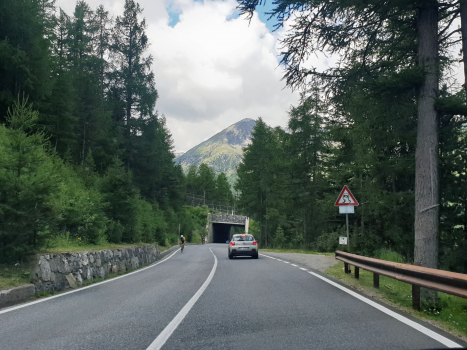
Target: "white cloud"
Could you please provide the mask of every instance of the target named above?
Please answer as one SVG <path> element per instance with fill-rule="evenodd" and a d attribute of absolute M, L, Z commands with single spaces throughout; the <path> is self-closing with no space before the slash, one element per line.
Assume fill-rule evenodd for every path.
<path fill-rule="evenodd" d="M 157 103 L 157 110 L 166 116 L 168 126 L 172 133 L 176 150 L 185 151 L 241 119 L 262 117 L 271 126 L 285 126 L 288 118 L 287 113 L 291 105 L 298 102 L 299 95 L 290 91 L 281 80 L 283 73 L 282 68 L 278 66 L 278 39 L 283 31 L 271 33 L 256 14 L 250 23 L 242 17 L 235 18 L 237 4 L 235 0 L 197 2 L 190 0 L 142 0 L 138 2 L 144 10 L 143 14 L 148 25 L 147 34 L 151 43 L 148 53 L 153 55 L 154 59 L 153 69 L 160 98 Z M 96 8 L 101 2 L 113 17 L 123 14 L 124 0 L 88 0 L 91 7 Z M 68 14 L 72 14 L 75 4 L 69 0 L 58 0 L 57 5 L 62 7 Z M 179 13 L 179 22 L 173 27 L 169 26 L 170 16 L 168 10 Z"/>
<path fill-rule="evenodd" d="M 283 72 L 278 67 L 276 39 L 256 15 L 250 24 L 243 18 L 232 18 L 237 3 L 233 0 L 196 2 L 175 0 L 173 7 L 180 11 L 180 21 L 172 29 L 164 19 L 151 23 L 148 29 L 148 35 L 152 42 L 151 53 L 154 57 L 154 71 L 160 98 L 157 108 L 167 116 L 169 127 L 173 134 L 176 148 L 185 151 L 224 128 L 244 118 L 256 118 L 261 115 L 272 126 L 286 124 L 289 105 L 298 101 L 298 94 L 294 94 L 289 90 L 283 90 L 284 83 L 280 81 Z"/>
<path fill-rule="evenodd" d="M 167 124 L 173 135 L 176 150 L 185 151 L 241 119 L 262 117 L 271 126 L 285 126 L 288 118 L 287 113 L 291 105 L 296 105 L 299 98 L 298 93 L 292 93 L 281 80 L 283 73 L 282 67 L 278 67 L 279 41 L 290 27 L 293 18 L 281 29 L 272 34 L 255 14 L 250 24 L 243 17 L 235 18 L 237 4 L 235 0 L 216 1 L 170 0 L 139 0 L 148 26 L 147 32 L 151 45 L 148 53 L 152 54 L 154 58 L 153 69 L 160 98 L 156 106 L 159 112 L 167 117 Z M 87 0 L 93 9 L 102 3 L 113 17 L 123 14 L 124 0 Z M 337 61 L 319 54 L 310 56 L 304 67 L 316 67 L 320 72 Z M 69 0 L 58 0 L 57 5 L 62 7 L 68 14 L 73 14 L 74 2 Z M 169 26 L 170 12 L 179 14 L 179 22 L 173 27 Z M 460 66 L 453 69 L 453 76 L 463 82 Z"/>

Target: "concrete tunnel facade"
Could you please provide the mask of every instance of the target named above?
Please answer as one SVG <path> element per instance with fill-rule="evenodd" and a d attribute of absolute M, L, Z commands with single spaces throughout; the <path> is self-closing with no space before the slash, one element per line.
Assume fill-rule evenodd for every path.
<path fill-rule="evenodd" d="M 208 214 L 208 221 L 207 225 L 208 237 L 208 242 L 213 243 L 225 243 L 230 240 L 232 232 L 232 227 L 243 227 L 245 233 L 248 233 L 249 223 L 249 218 L 245 216 L 234 215 L 218 214 Z"/>

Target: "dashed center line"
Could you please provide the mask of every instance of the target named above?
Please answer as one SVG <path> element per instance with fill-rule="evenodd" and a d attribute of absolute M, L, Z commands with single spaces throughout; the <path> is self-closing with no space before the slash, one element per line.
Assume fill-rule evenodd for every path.
<path fill-rule="evenodd" d="M 295 264 L 291 264 L 291 266 L 297 267 L 297 265 Z"/>

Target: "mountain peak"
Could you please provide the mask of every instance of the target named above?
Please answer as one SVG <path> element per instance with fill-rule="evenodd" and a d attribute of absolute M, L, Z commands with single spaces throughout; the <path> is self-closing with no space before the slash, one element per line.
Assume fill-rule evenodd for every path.
<path fill-rule="evenodd" d="M 250 118 L 245 118 L 230 126 L 176 158 L 175 161 L 182 166 L 186 172 L 191 165 L 199 166 L 203 162 L 213 168 L 216 175 L 224 171 L 232 184 L 236 174 L 236 168 L 243 157 L 243 148 L 247 146 L 251 140 L 251 135 L 253 128 L 256 124 L 256 121 Z"/>

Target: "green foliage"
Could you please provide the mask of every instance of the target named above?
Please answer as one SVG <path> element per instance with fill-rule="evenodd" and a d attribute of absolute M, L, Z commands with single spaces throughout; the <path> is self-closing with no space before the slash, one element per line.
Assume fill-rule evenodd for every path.
<path fill-rule="evenodd" d="M 113 165 L 108 168 L 106 174 L 99 180 L 99 189 L 103 197 L 104 210 L 107 216 L 112 220 L 120 223 L 123 227 L 122 241 L 126 242 L 138 242 L 140 237 L 139 233 L 136 229 L 136 217 L 138 192 L 132 182 L 132 174 L 126 171 L 122 162 L 117 157 Z"/>
<path fill-rule="evenodd" d="M 332 252 L 339 249 L 339 237 L 342 235 L 338 232 L 333 232 L 329 233 L 324 233 L 317 238 L 315 245 L 318 252 Z"/>
<path fill-rule="evenodd" d="M 224 205 L 233 203 L 233 195 L 226 174 L 222 172 L 216 176 L 213 169 L 203 162 L 198 168 L 194 165 L 190 166 L 185 178 L 186 182 L 186 187 L 187 193 L 201 195 L 206 203 L 218 203 L 220 202 Z"/>
<path fill-rule="evenodd" d="M 405 259 L 398 253 L 389 249 L 381 248 L 383 249 L 376 250 L 375 252 L 375 256 L 379 259 L 387 261 L 395 262 L 400 263 L 406 263 Z"/>
<path fill-rule="evenodd" d="M 197 167 L 203 163 L 207 164 L 213 170 L 215 174 L 225 173 L 229 183 L 233 187 L 236 177 L 236 168 L 243 157 L 243 148 L 249 141 L 252 129 L 256 122 L 248 117 L 230 126 L 176 158 L 176 162 L 181 165 L 185 173 L 189 172 L 192 166 Z M 186 190 L 190 193 L 203 194 L 189 189 Z"/>
<path fill-rule="evenodd" d="M 385 276 L 380 276 L 380 287 L 378 291 L 373 288 L 373 273 L 361 269 L 358 281 L 350 274 L 344 273 L 344 263 L 340 262 L 330 268 L 325 272 L 355 288 L 378 294 L 383 298 L 400 306 L 407 308 L 408 311 L 415 312 L 416 316 L 423 319 L 432 320 L 440 322 L 446 326 L 452 331 L 457 331 L 467 336 L 467 300 L 462 298 L 442 293 L 438 293 L 439 299 L 439 305 L 444 306 L 441 308 L 422 308 L 420 312 L 412 311 L 412 293 L 410 284 L 404 283 Z M 396 257 L 393 252 L 388 254 L 397 260 L 401 257 Z M 383 258 L 385 253 L 382 253 Z"/>
<path fill-rule="evenodd" d="M 35 249 L 42 244 L 46 238 L 45 232 L 48 226 L 53 224 L 54 214 L 54 209 L 50 199 L 57 191 L 57 182 L 56 165 L 52 158 L 48 155 L 44 147 L 44 138 L 42 134 L 35 134 L 28 136 L 25 131 L 33 126 L 38 115 L 24 101 L 16 104 L 8 116 L 9 125 L 13 128 L 9 129 L 0 124 L 0 262 L 9 262 L 23 259 Z"/>
<path fill-rule="evenodd" d="M 0 129 L 0 261 L 22 260 L 40 249 L 66 249 L 67 245 L 76 248 L 121 243 L 175 243 L 178 237 L 178 223 L 183 221 L 183 229 L 190 238 L 194 231 L 201 232 L 201 225 L 181 207 L 185 199 L 185 180 L 181 167 L 173 163 L 172 140 L 164 118 L 154 113 L 157 98 L 151 56 L 146 55 L 149 42 L 145 33 L 146 25 L 141 8 L 132 0 L 125 0 L 124 13 L 113 21 L 102 5 L 94 11 L 85 1 L 78 1 L 71 16 L 60 10 L 56 14 L 53 1 L 8 1 L 0 3 L 0 122 L 7 122 Z M 21 102 L 15 102 L 19 97 L 24 96 Z"/>
<path fill-rule="evenodd" d="M 56 227 L 58 232 L 69 232 L 75 239 L 79 237 L 83 240 L 93 243 L 97 243 L 101 237 L 105 236 L 106 227 L 108 220 L 103 211 L 102 195 L 96 189 L 87 187 L 84 182 L 77 174 L 70 165 L 64 164 L 59 164 L 58 169 L 58 192 L 51 200 L 55 209 L 55 213 L 57 217 Z M 58 159 L 57 163 L 62 163 Z"/>

